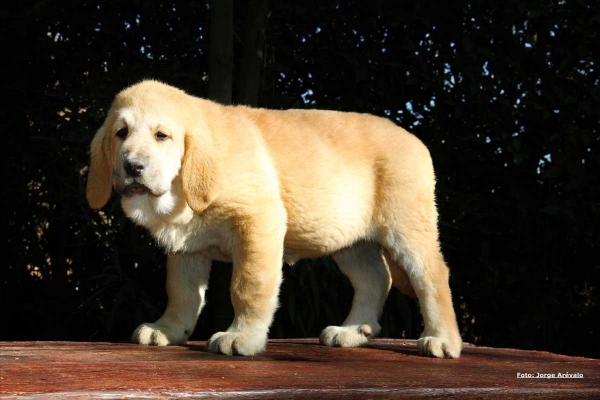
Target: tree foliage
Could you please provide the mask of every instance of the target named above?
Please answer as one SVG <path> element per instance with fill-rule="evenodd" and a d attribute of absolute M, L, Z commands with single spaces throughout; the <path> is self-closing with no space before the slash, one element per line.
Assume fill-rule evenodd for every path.
<path fill-rule="evenodd" d="M 442 247 L 452 271 L 451 281 L 459 322 L 465 340 L 484 345 L 542 349 L 598 357 L 597 330 L 600 272 L 598 240 L 600 185 L 598 181 L 600 98 L 599 55 L 600 9 L 597 3 L 572 0 L 534 1 L 348 1 L 301 1 L 269 2 L 257 103 L 266 108 L 322 108 L 373 113 L 389 118 L 418 135 L 430 147 L 437 173 Z M 89 143 L 117 91 L 144 78 L 156 78 L 201 96 L 208 96 L 211 5 L 206 1 L 71 1 L 23 1 L 1 11 L 4 55 L 2 87 L 6 104 L 1 109 L 5 144 L 3 195 L 8 254 L 1 280 L 5 321 L 0 328 L 0 339 L 125 340 L 138 323 L 159 316 L 165 304 L 164 256 L 145 232 L 125 219 L 116 198 L 100 212 L 89 210 L 84 195 Z M 286 268 L 279 309 L 271 337 L 314 336 L 328 324 L 341 322 L 350 306 L 352 289 L 328 257 Z M 416 338 L 422 329 L 417 304 L 392 291 L 382 318 L 385 336 Z M 233 82 L 239 82 L 248 27 L 248 1 L 233 1 Z M 220 317 L 226 304 L 212 304 L 209 289 L 207 309 L 200 318 L 195 338 L 204 339 L 215 330 L 226 328 L 230 321 Z M 233 102 L 244 101 L 240 83 L 232 88 Z M 226 290 L 226 283 L 211 282 L 212 290 Z"/>

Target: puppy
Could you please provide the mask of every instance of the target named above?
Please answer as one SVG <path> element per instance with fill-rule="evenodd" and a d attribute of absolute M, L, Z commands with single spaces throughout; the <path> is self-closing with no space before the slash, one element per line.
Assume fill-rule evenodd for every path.
<path fill-rule="evenodd" d="M 283 262 L 291 264 L 302 258 L 312 258 L 330 254 L 355 287 L 351 311 L 341 326 L 327 326 L 319 337 L 323 345 L 348 347 L 361 346 L 380 333 L 379 317 L 391 284 L 417 295 L 424 320 L 424 331 L 417 343 L 420 354 L 444 358 L 459 358 L 462 347 L 448 284 L 449 273 L 439 248 L 434 186 L 436 181 L 429 152 L 419 139 L 385 119 L 365 114 L 310 110 L 281 111 L 222 105 L 186 94 L 181 90 L 156 81 L 143 81 L 118 93 L 103 124 L 93 139 L 86 197 L 92 209 L 105 206 L 113 189 L 121 196 L 122 206 L 128 218 L 148 229 L 168 254 L 166 285 L 169 300 L 164 315 L 155 322 L 142 324 L 133 332 L 132 341 L 147 345 L 184 344 L 194 329 L 204 303 L 212 260 L 233 262 L 231 297 L 236 316 L 227 331 L 215 333 L 206 344 L 210 352 L 251 356 L 264 350 L 277 303 Z"/>

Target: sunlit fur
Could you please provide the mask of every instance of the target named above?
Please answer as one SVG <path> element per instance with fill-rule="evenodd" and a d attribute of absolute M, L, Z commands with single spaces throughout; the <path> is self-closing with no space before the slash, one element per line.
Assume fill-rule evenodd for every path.
<path fill-rule="evenodd" d="M 459 357 L 463 345 L 457 327 L 448 281 L 448 271 L 439 247 L 434 189 L 435 179 L 429 151 L 416 137 L 385 119 L 365 114 L 307 110 L 277 111 L 236 106 L 224 106 L 189 95 L 180 90 L 155 81 L 144 81 L 119 93 L 91 145 L 91 163 L 87 191 L 88 201 L 94 209 L 107 203 L 113 188 L 122 194 L 122 208 L 134 222 L 147 228 L 168 253 L 167 278 L 168 305 L 164 314 L 157 322 L 141 324 L 131 338 L 141 344 L 165 345 L 184 343 L 192 332 L 203 306 L 212 260 L 231 261 L 234 265 L 231 287 L 235 318 L 228 330 L 214 334 L 206 345 L 211 352 L 250 355 L 263 351 L 276 307 L 284 262 L 293 263 L 302 258 L 331 254 L 356 290 L 351 311 L 342 325 L 326 327 L 320 338 L 323 345 L 348 347 L 363 345 L 381 331 L 378 320 L 391 284 L 419 298 L 425 329 L 417 347 L 423 355 L 451 358 Z M 128 175 L 123 163 L 131 159 L 142 160 L 146 168 L 135 180 Z M 126 190 L 133 181 L 145 190 L 132 193 Z M 115 134 L 126 126 L 128 133 L 123 139 Z M 167 140 L 157 140 L 156 132 L 169 135 Z"/>

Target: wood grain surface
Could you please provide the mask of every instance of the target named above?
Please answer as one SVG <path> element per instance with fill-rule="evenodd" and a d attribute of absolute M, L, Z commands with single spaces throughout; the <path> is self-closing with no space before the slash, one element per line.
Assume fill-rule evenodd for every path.
<path fill-rule="evenodd" d="M 0 342 L 0 398 L 71 399 L 188 398 L 337 399 L 424 398 L 428 397 L 451 398 L 600 398 L 600 360 L 559 355 L 546 352 L 466 346 L 460 359 L 442 360 L 417 356 L 415 340 L 376 339 L 365 347 L 352 349 L 321 347 L 316 339 L 294 339 L 290 340 L 270 340 L 265 354 L 253 357 L 220 356 L 205 352 L 204 342 L 191 342 L 184 346 L 152 347 L 121 343 L 67 342 Z M 581 378 L 517 378 L 519 374 L 580 374 Z"/>

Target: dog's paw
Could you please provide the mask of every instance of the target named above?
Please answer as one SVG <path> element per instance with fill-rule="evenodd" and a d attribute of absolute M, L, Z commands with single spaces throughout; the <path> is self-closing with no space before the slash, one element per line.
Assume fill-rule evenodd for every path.
<path fill-rule="evenodd" d="M 132 333 L 131 342 L 147 345 L 165 346 L 169 345 L 182 344 L 186 342 L 191 332 L 187 332 L 184 330 L 160 325 L 152 323 L 143 323 Z"/>
<path fill-rule="evenodd" d="M 454 340 L 442 337 L 428 336 L 423 336 L 417 342 L 417 347 L 419 354 L 426 356 L 442 358 L 459 358 L 462 348 L 462 342 L 460 339 Z"/>
<path fill-rule="evenodd" d="M 266 337 L 261 338 L 254 335 L 245 334 L 244 332 L 232 331 L 215 333 L 207 342 L 207 350 L 213 353 L 229 355 L 253 356 L 265 350 L 266 344 Z"/>
<path fill-rule="evenodd" d="M 333 347 L 357 347 L 366 344 L 371 339 L 378 335 L 381 329 L 380 325 L 377 323 L 373 324 L 367 324 L 344 326 L 330 326 L 324 329 L 321 334 L 319 339 L 321 344 Z"/>

